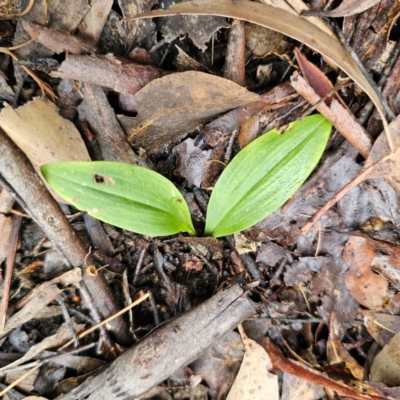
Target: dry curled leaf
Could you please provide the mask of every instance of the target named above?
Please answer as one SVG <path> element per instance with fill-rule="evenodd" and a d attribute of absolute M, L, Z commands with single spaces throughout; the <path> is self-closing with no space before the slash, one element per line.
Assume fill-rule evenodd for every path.
<path fill-rule="evenodd" d="M 240 106 L 261 99 L 258 95 L 250 92 L 244 88 L 226 79 L 200 72 L 190 71 L 165 76 L 148 84 L 136 94 L 138 116 L 134 118 L 123 116 L 118 116 L 120 122 L 129 136 L 129 141 L 135 146 L 142 147 L 148 150 L 156 148 L 196 128 L 200 125 L 220 114 Z M 176 97 L 171 97 L 171 93 L 177 93 Z"/>

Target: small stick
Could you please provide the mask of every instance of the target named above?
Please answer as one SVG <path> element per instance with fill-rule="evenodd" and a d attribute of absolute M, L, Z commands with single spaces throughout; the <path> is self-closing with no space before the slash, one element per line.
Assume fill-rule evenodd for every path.
<path fill-rule="evenodd" d="M 2 333 L 5 325 L 8 302 L 9 301 L 10 289 L 13 271 L 15 259 L 19 236 L 19 231 L 21 224 L 22 217 L 18 216 L 12 216 L 12 226 L 8 251 L 7 257 L 5 265 L 4 288 L 0 306 L 0 334 Z"/>
<path fill-rule="evenodd" d="M 118 317 L 135 306 L 139 304 L 145 300 L 150 296 L 150 293 L 146 293 L 146 294 L 131 304 L 121 310 L 112 316 L 86 330 L 78 335 L 78 339 L 80 339 L 86 336 L 100 327 L 103 326 L 114 319 Z M 70 341 L 63 345 L 60 349 L 61 350 L 69 346 L 69 345 L 73 344 L 74 340 L 70 340 Z"/>

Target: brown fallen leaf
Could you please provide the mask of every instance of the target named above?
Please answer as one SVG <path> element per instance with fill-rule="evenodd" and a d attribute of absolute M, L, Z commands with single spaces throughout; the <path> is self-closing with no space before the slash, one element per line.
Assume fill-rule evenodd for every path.
<path fill-rule="evenodd" d="M 364 158 L 367 158 L 370 152 L 372 145 L 371 140 L 368 134 L 360 124 L 356 120 L 352 114 L 339 102 L 335 99 L 332 100 L 329 106 L 324 102 L 320 100 L 324 97 L 320 97 L 309 84 L 296 72 L 291 77 L 291 83 L 298 93 L 304 97 L 310 104 L 314 105 L 319 104 L 316 108 L 322 114 L 330 121 L 333 125 L 357 150 Z"/>
<path fill-rule="evenodd" d="M 138 116 L 134 118 L 123 116 L 118 116 L 119 121 L 129 136 L 128 141 L 135 146 L 142 147 L 147 150 L 154 149 L 187 133 L 220 114 L 240 106 L 261 99 L 258 95 L 250 92 L 238 85 L 228 80 L 205 73 L 193 71 L 189 71 L 165 76 L 148 84 L 136 94 Z M 171 93 L 177 93 L 176 97 L 171 97 Z"/>
<path fill-rule="evenodd" d="M 390 123 L 389 127 L 393 141 L 395 151 L 391 152 L 383 134 L 381 134 L 375 142 L 372 148 L 368 158 L 361 172 L 350 182 L 344 187 L 315 214 L 310 221 L 303 226 L 302 233 L 305 235 L 321 216 L 335 204 L 353 188 L 362 182 L 366 179 L 375 178 L 384 178 L 398 191 L 400 188 L 396 176 L 400 174 L 399 162 L 400 164 L 400 116 L 397 116 L 396 120 Z"/>
<path fill-rule="evenodd" d="M 364 324 L 368 332 L 379 345 L 383 347 L 391 340 L 396 333 L 400 331 L 400 316 L 381 313 L 370 312 L 366 310 L 362 310 Z"/>
<path fill-rule="evenodd" d="M 155 30 L 155 26 L 154 22 L 150 20 L 143 21 L 135 20 L 124 22 L 124 27 L 126 34 L 125 39 L 126 49 L 133 49 L 137 46 L 149 35 Z M 158 0 L 117 0 L 124 18 L 131 18 L 140 13 L 150 11 L 154 5 L 158 4 Z"/>
<path fill-rule="evenodd" d="M 211 16 L 183 15 L 177 15 L 170 18 L 165 18 L 157 21 L 157 25 L 167 43 L 170 43 L 180 36 L 187 34 L 188 36 L 193 42 L 195 46 L 204 51 L 207 49 L 206 43 L 208 43 L 213 35 L 215 33 L 222 28 L 228 29 L 231 25 L 223 18 Z M 168 9 L 173 4 L 180 3 L 185 0 L 161 0 L 160 5 L 161 9 Z"/>
<path fill-rule="evenodd" d="M 193 363 L 189 364 L 189 368 L 206 383 L 210 390 L 214 393 L 218 393 L 224 399 L 228 391 L 233 383 L 238 372 L 244 356 L 244 347 L 239 334 L 235 331 L 231 331 L 223 337 L 211 347 L 208 349 L 197 359 Z"/>
<path fill-rule="evenodd" d="M 36 39 L 37 41 L 56 53 L 61 53 L 67 51 L 73 54 L 80 54 L 86 52 L 95 53 L 97 49 L 96 46 L 89 42 L 85 39 L 78 36 L 72 35 L 69 32 L 53 30 L 35 22 L 23 21 L 23 27 L 28 32 L 32 39 Z"/>
<path fill-rule="evenodd" d="M 320 98 L 323 98 L 325 103 L 330 106 L 333 99 L 334 99 L 342 103 L 346 107 L 344 102 L 336 92 L 328 96 L 329 92 L 331 92 L 334 88 L 331 82 L 321 70 L 316 66 L 312 63 L 308 61 L 306 57 L 304 57 L 298 48 L 295 48 L 294 53 L 302 73 L 304 77 L 315 92 Z"/>
<path fill-rule="evenodd" d="M 308 11 L 303 11 L 300 15 L 307 16 L 330 17 L 344 17 L 349 16 L 360 13 L 372 7 L 380 2 L 382 0 L 365 0 L 361 1 L 357 0 L 343 0 L 339 6 L 333 10 L 327 11 L 316 11 L 312 10 Z"/>
<path fill-rule="evenodd" d="M 286 372 L 283 373 L 282 395 L 281 400 L 292 400 L 296 399 L 307 400 L 314 400 L 324 398 L 325 394 L 324 389 L 320 386 L 315 385 L 303 379 L 297 377 Z"/>
<path fill-rule="evenodd" d="M 400 333 L 397 333 L 381 351 L 375 358 L 372 363 L 370 372 L 371 380 L 381 382 L 389 386 L 400 386 L 400 376 L 398 372 L 400 367 L 400 354 L 399 350 L 400 344 Z"/>
<path fill-rule="evenodd" d="M 279 393 L 278 376 L 269 372 L 272 368 L 272 364 L 268 354 L 264 348 L 256 342 L 248 338 L 243 329 L 239 324 L 239 329 L 245 349 L 245 352 L 241 367 L 226 400 L 261 400 L 265 399 L 272 400 L 279 400 Z"/>
<path fill-rule="evenodd" d="M 327 356 L 329 364 L 332 365 L 344 363 L 345 367 L 350 371 L 353 376 L 361 381 L 364 376 L 364 368 L 355 360 L 344 346 L 341 341 L 335 333 L 334 325 L 333 323 L 334 319 L 332 314 L 331 319 L 331 323 L 329 329 L 329 335 L 327 345 Z"/>
<path fill-rule="evenodd" d="M 79 80 L 110 88 L 118 92 L 134 94 L 149 82 L 161 76 L 161 72 L 158 68 L 151 66 L 145 66 L 133 63 L 128 60 L 115 57 L 111 54 L 103 56 L 70 56 L 63 62 L 58 70 L 51 73 L 52 77 L 66 78 L 75 80 Z"/>
<path fill-rule="evenodd" d="M 271 342 L 269 338 L 264 338 L 261 344 L 267 351 L 271 359 L 273 367 L 279 370 L 284 371 L 293 375 L 311 382 L 316 385 L 324 387 L 337 392 L 338 394 L 359 400 L 384 400 L 388 398 L 381 394 L 380 390 L 360 381 L 355 387 L 358 391 L 340 381 L 336 381 L 328 377 L 324 374 L 318 371 L 296 361 L 286 358 L 278 347 Z"/>
<path fill-rule="evenodd" d="M 34 100 L 22 106 L 15 110 L 7 104 L 0 115 L 0 126 L 7 134 L 29 158 L 37 172 L 41 175 L 39 167 L 44 164 L 53 162 L 68 161 L 91 161 L 88 152 L 79 132 L 71 121 L 65 119 L 59 115 L 57 106 L 50 101 L 44 98 L 35 98 Z M 52 191 L 53 195 L 58 199 L 63 202 L 56 194 Z"/>
<path fill-rule="evenodd" d="M 300 41 L 316 51 L 327 57 L 346 73 L 366 92 L 377 108 L 381 116 L 390 149 L 394 149 L 387 123 L 381 94 L 370 82 L 367 76 L 365 76 L 355 61 L 337 38 L 333 37 L 301 17 L 275 7 L 246 0 L 237 0 L 233 2 L 229 0 L 221 0 L 217 2 L 210 0 L 193 0 L 183 3 L 175 4 L 168 10 L 156 10 L 136 16 L 135 18 L 149 18 L 180 14 L 181 15 L 213 15 L 246 20 L 274 30 Z"/>
<path fill-rule="evenodd" d="M 346 286 L 356 300 L 365 307 L 371 310 L 381 310 L 384 306 L 388 299 L 388 281 L 383 277 L 371 271 L 370 265 L 377 253 L 377 251 L 372 244 L 363 237 L 351 235 L 345 247 L 343 255 L 343 261 L 349 266 L 349 270 L 345 273 L 345 282 Z"/>

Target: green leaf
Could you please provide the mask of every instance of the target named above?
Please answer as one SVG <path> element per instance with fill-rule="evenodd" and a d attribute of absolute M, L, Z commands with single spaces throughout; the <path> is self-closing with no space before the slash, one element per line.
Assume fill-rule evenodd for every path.
<path fill-rule="evenodd" d="M 241 151 L 237 155 L 222 173 L 213 190 L 208 207 L 206 222 L 205 234 L 216 237 L 232 234 L 252 226 L 266 217 L 286 202 L 306 180 L 320 159 L 327 143 L 331 129 L 331 124 L 322 115 L 312 115 L 299 122 L 293 122 L 288 130 L 282 134 L 274 129 L 255 140 Z"/>
<path fill-rule="evenodd" d="M 171 182 L 156 172 L 140 167 L 118 162 L 65 162 L 42 165 L 41 170 L 44 177 L 53 189 L 63 198 L 79 209 L 100 220 L 125 229 L 138 233 L 151 236 L 161 236 L 174 234 L 180 232 L 188 232 L 193 236 L 195 232 L 187 204 L 181 194 Z"/>

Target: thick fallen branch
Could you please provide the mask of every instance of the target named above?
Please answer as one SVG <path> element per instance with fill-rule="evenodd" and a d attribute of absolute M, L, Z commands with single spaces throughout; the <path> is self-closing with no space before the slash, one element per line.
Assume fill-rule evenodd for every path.
<path fill-rule="evenodd" d="M 88 379 L 77 388 L 66 394 L 59 396 L 56 400 L 73 400 L 87 397 L 92 400 L 107 400 L 117 398 L 121 400 L 134 398 L 146 392 L 170 376 L 176 371 L 198 358 L 204 351 L 254 312 L 254 305 L 250 300 L 242 296 L 243 290 L 237 285 L 217 294 L 196 308 L 181 316 L 173 319 L 126 352 L 121 356 L 106 369 L 96 376 Z"/>
<path fill-rule="evenodd" d="M 44 231 L 55 247 L 69 262 L 74 267 L 82 267 L 83 279 L 102 317 L 106 318 L 116 313 L 119 309 L 116 304 L 112 292 L 104 279 L 101 275 L 91 276 L 86 275 L 85 258 L 88 265 L 95 264 L 87 254 L 87 250 L 79 237 L 73 229 L 57 203 L 50 194 L 43 183 L 34 170 L 32 164 L 22 152 L 0 128 L 0 174 L 8 183 L 23 202 L 26 210 Z M 111 330 L 119 343 L 126 344 L 130 341 L 128 332 L 124 320 L 120 317 L 111 322 Z"/>

